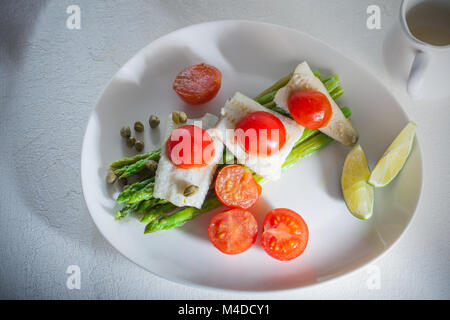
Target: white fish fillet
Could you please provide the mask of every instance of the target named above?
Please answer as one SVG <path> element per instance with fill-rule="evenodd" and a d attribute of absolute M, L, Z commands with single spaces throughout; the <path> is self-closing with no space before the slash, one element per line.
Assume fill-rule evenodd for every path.
<path fill-rule="evenodd" d="M 223 152 L 223 144 L 214 135 L 211 128 L 215 126 L 218 120 L 217 116 L 207 113 L 201 119 L 188 119 L 186 123 L 177 125 L 173 121 L 171 115 L 169 116 L 161 150 L 161 155 L 155 176 L 154 196 L 158 198 L 167 200 L 179 207 L 190 206 L 201 208 L 207 193 L 218 164 L 222 158 Z M 182 169 L 175 166 L 166 155 L 166 141 L 175 129 L 186 124 L 191 124 L 199 126 L 204 129 L 210 134 L 214 141 L 215 153 L 213 161 L 209 165 L 200 168 Z M 197 191 L 189 197 L 184 197 L 183 192 L 188 185 L 194 185 L 199 187 Z"/>
<path fill-rule="evenodd" d="M 238 92 L 229 100 L 221 110 L 221 117 L 215 129 L 217 136 L 227 148 L 237 159 L 239 163 L 243 164 L 261 176 L 270 180 L 276 180 L 280 178 L 282 166 L 286 158 L 289 154 L 295 143 L 302 135 L 304 128 L 291 119 L 278 113 L 264 107 L 252 99 Z M 240 145 L 236 140 L 234 132 L 236 125 L 242 118 L 248 114 L 257 111 L 263 111 L 271 113 L 281 120 L 286 130 L 286 141 L 284 145 L 277 153 L 267 157 L 256 156 L 248 154 Z"/>
<path fill-rule="evenodd" d="M 332 108 L 332 116 L 327 126 L 319 129 L 320 131 L 345 145 L 353 145 L 357 142 L 359 135 L 357 131 L 352 124 L 350 120 L 346 118 L 339 107 L 329 94 L 322 82 L 315 76 L 306 62 L 302 62 L 295 70 L 293 76 L 287 85 L 279 90 L 275 96 L 274 100 L 278 106 L 288 110 L 288 99 L 292 92 L 300 90 L 314 90 L 323 93 L 328 99 Z"/>

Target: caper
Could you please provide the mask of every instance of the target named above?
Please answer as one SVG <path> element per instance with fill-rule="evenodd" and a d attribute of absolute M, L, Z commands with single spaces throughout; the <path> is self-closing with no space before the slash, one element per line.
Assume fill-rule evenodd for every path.
<path fill-rule="evenodd" d="M 157 116 L 153 115 L 151 115 L 149 119 L 149 124 L 151 128 L 156 128 L 160 124 L 160 120 Z"/>
<path fill-rule="evenodd" d="M 144 124 L 143 126 L 142 122 L 138 121 L 136 122 L 135 122 L 134 126 L 134 130 L 137 132 L 143 132 L 144 130 Z"/>
<path fill-rule="evenodd" d="M 172 112 L 172 119 L 175 124 L 181 124 L 186 122 L 187 120 L 187 116 L 185 112 L 179 111 L 176 111 Z"/>
<path fill-rule="evenodd" d="M 114 172 L 113 170 L 109 170 L 106 176 L 106 181 L 108 184 L 112 184 L 116 181 L 117 177 Z"/>
<path fill-rule="evenodd" d="M 145 166 L 146 170 L 148 170 L 153 176 L 156 171 L 157 167 L 157 162 L 153 160 L 148 160 L 147 162 L 146 160 Z"/>
<path fill-rule="evenodd" d="M 136 142 L 136 138 L 134 137 L 129 137 L 127 140 L 127 146 L 130 147 L 130 148 L 134 146 Z"/>
<path fill-rule="evenodd" d="M 129 138 L 131 135 L 131 131 L 129 126 L 123 126 L 120 131 L 120 135 L 124 138 Z"/>
<path fill-rule="evenodd" d="M 141 179 L 147 179 L 155 176 L 157 168 L 157 162 L 152 160 L 147 160 L 142 170 L 141 169 L 138 175 L 140 180 Z"/>
<path fill-rule="evenodd" d="M 135 147 L 138 152 L 142 151 L 144 148 L 144 142 L 140 140 L 139 140 L 135 142 Z"/>
<path fill-rule="evenodd" d="M 144 165 L 142 169 L 139 172 L 139 178 L 142 179 L 147 179 L 151 177 L 154 177 L 156 172 L 157 166 L 157 162 L 153 160 L 147 160 Z"/>
<path fill-rule="evenodd" d="M 198 186 L 192 185 L 188 185 L 190 186 L 186 187 L 183 193 L 184 196 L 187 197 L 188 197 L 194 194 L 199 188 Z"/>
<path fill-rule="evenodd" d="M 179 122 L 182 123 L 186 123 L 187 119 L 187 117 L 186 113 L 181 111 L 180 113 L 179 111 Z"/>
<path fill-rule="evenodd" d="M 172 111 L 172 121 L 176 124 L 180 123 L 179 122 L 179 113 L 178 111 L 174 111 L 173 113 Z"/>

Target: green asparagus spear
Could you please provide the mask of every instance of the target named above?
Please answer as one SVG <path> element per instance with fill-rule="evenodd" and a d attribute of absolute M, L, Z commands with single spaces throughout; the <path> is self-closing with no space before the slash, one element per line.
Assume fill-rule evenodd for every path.
<path fill-rule="evenodd" d="M 120 175 L 120 178 L 125 178 L 130 176 L 139 172 L 144 168 L 146 163 L 148 160 L 148 158 L 144 158 L 146 159 L 142 159 L 133 164 L 126 167 L 124 172 Z"/>
<path fill-rule="evenodd" d="M 262 92 L 253 99 L 255 100 L 261 104 L 263 104 L 272 101 L 267 99 L 272 95 L 272 100 L 277 91 L 288 83 L 292 77 L 294 73 L 293 72 L 282 78 L 276 82 L 271 86 Z M 315 76 L 321 79 L 321 75 L 319 71 L 318 70 L 314 70 L 313 72 Z M 337 78 L 337 81 L 339 81 L 339 78 Z M 261 101 L 266 101 L 264 102 L 259 102 Z M 269 100 L 267 101 L 264 100 Z"/>
<path fill-rule="evenodd" d="M 285 86 L 293 76 L 293 73 L 290 73 L 290 74 L 282 78 L 275 83 L 271 86 L 262 92 L 254 98 L 256 100 L 260 98 L 269 93 L 279 89 Z"/>
<path fill-rule="evenodd" d="M 150 199 L 139 202 L 137 207 L 135 211 L 138 214 L 142 214 L 155 205 L 155 203 L 160 199 L 153 198 L 151 199 Z"/>
<path fill-rule="evenodd" d="M 291 152 L 286 159 L 282 167 L 284 171 L 300 160 L 310 155 L 315 152 L 324 148 L 330 144 L 334 140 L 321 132 L 293 148 Z"/>
<path fill-rule="evenodd" d="M 318 78 L 321 79 L 322 78 L 321 73 L 317 70 L 313 70 L 313 74 Z"/>
<path fill-rule="evenodd" d="M 322 81 L 325 87 L 328 92 L 331 92 L 339 86 L 340 80 L 339 76 L 336 74 L 323 79 Z"/>
<path fill-rule="evenodd" d="M 111 168 L 121 168 L 121 167 L 133 164 L 138 161 L 143 159 L 152 160 L 158 161 L 160 156 L 161 149 L 156 149 L 143 154 L 138 154 L 132 157 L 129 157 L 123 158 L 111 164 L 110 165 Z"/>
<path fill-rule="evenodd" d="M 154 177 L 153 177 L 143 181 L 134 183 L 129 187 L 119 194 L 118 199 L 117 197 L 117 202 L 120 203 L 126 202 L 131 203 L 130 200 L 131 198 L 135 197 L 136 193 L 144 189 L 149 185 L 153 186 L 154 181 Z"/>
<path fill-rule="evenodd" d="M 278 91 L 279 90 L 275 90 L 271 92 L 270 92 L 263 96 L 259 98 L 255 99 L 254 100 L 263 105 L 272 101 L 273 101 L 275 95 Z"/>
<path fill-rule="evenodd" d="M 143 222 L 148 223 L 152 221 L 161 217 L 161 216 L 174 210 L 178 207 L 173 204 L 169 202 L 165 201 L 145 211 L 143 216 L 140 221 Z"/>
<path fill-rule="evenodd" d="M 267 108 L 283 115 L 292 119 L 292 117 L 288 111 L 276 105 L 277 104 L 273 101 L 270 102 L 263 105 L 263 106 Z"/>
<path fill-rule="evenodd" d="M 169 229 L 177 227 L 201 214 L 212 210 L 221 206 L 222 205 L 213 192 L 205 200 L 201 209 L 196 208 L 192 207 L 186 207 L 171 215 L 160 218 L 161 219 L 154 220 L 147 225 L 144 232 L 149 233 L 161 230 Z"/>
<path fill-rule="evenodd" d="M 338 99 L 338 98 L 344 94 L 344 92 L 342 88 L 341 87 L 337 87 L 337 88 L 333 90 L 330 94 L 331 98 L 334 100 Z"/>
<path fill-rule="evenodd" d="M 137 209 L 138 205 L 139 204 L 126 204 L 123 208 L 116 212 L 115 217 L 118 221 L 119 220 L 126 217 L 132 213 L 133 211 Z"/>
<path fill-rule="evenodd" d="M 128 202 L 130 204 L 134 203 L 138 203 L 142 201 L 148 200 L 153 198 L 154 183 L 150 182 L 143 188 L 134 193 L 129 197 Z"/>

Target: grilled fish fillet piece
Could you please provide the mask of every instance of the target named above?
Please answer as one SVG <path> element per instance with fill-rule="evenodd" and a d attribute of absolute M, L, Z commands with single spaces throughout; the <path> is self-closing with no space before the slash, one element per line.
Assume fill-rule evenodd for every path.
<path fill-rule="evenodd" d="M 182 124 L 175 124 L 170 114 L 168 118 L 166 130 L 164 136 L 164 142 L 161 149 L 161 157 L 159 161 L 155 176 L 154 197 L 167 200 L 179 207 L 190 206 L 201 208 L 208 191 L 218 164 L 222 158 L 223 152 L 223 144 L 217 138 L 212 131 L 218 120 L 217 116 L 207 113 L 201 119 L 188 119 L 186 123 Z M 175 129 L 186 124 L 190 124 L 200 126 L 208 132 L 214 141 L 215 152 L 213 160 L 206 166 L 198 168 L 183 169 L 175 166 L 168 157 L 166 150 L 166 142 L 169 138 Z M 192 195 L 186 197 L 183 192 L 190 185 L 198 186 L 198 190 Z"/>
<path fill-rule="evenodd" d="M 239 163 L 243 164 L 261 176 L 269 180 L 276 180 L 280 178 L 283 164 L 295 144 L 303 134 L 304 128 L 291 119 L 285 116 L 264 107 L 257 102 L 237 91 L 234 96 L 226 102 L 224 106 L 221 110 L 221 117 L 215 128 L 215 135 L 221 140 L 228 150 L 235 156 Z M 283 146 L 278 152 L 267 157 L 249 154 L 242 147 L 237 141 L 235 134 L 235 127 L 242 118 L 251 113 L 261 111 L 267 112 L 277 117 L 284 125 L 286 132 L 286 140 Z"/>
<path fill-rule="evenodd" d="M 322 82 L 315 76 L 306 62 L 302 62 L 295 70 L 293 76 L 287 85 L 278 91 L 274 98 L 276 104 L 288 111 L 288 100 L 292 92 L 300 90 L 312 90 L 321 92 L 327 97 L 331 105 L 332 111 L 332 116 L 327 126 L 319 129 L 320 131 L 345 145 L 352 146 L 358 141 L 359 135 L 350 120 L 346 118 L 339 107 L 329 94 Z"/>

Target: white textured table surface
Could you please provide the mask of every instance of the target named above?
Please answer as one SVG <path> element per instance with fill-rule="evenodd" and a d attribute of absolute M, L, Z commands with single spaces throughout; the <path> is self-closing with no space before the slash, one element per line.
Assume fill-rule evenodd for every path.
<path fill-rule="evenodd" d="M 43 1 L 7 0 L 0 2 L 0 178 L 0 298 L 111 299 L 225 299 L 246 298 L 301 299 L 356 298 L 373 299 L 424 298 L 450 299 L 450 293 L 450 153 L 448 148 L 450 112 L 450 100 L 414 102 L 407 97 L 403 85 L 392 80 L 383 60 L 383 44 L 398 15 L 399 1 L 366 0 L 340 1 L 295 0 L 289 1 L 237 0 L 190 1 L 174 0 L 120 1 L 56 0 Z M 373 269 L 365 268 L 323 285 L 287 293 L 248 295 L 197 289 L 180 285 L 155 277 L 127 260 L 104 240 L 94 225 L 84 203 L 80 182 L 80 154 L 82 139 L 89 115 L 106 84 L 119 68 L 141 48 L 166 33 L 191 24 L 221 19 L 245 19 L 269 22 L 301 30 L 330 44 L 362 64 L 391 87 L 408 114 L 419 126 L 418 135 L 423 154 L 425 177 L 422 197 L 416 215 L 406 233 L 392 249 L 374 263 L 380 275 L 380 286 L 377 290 L 367 285 Z M 366 29 L 366 7 L 371 4 L 379 5 L 381 12 L 381 30 Z M 66 29 L 66 8 L 73 3 L 81 8 L 81 30 Z M 81 290 L 69 290 L 66 286 L 68 265 L 78 265 L 81 270 Z"/>

